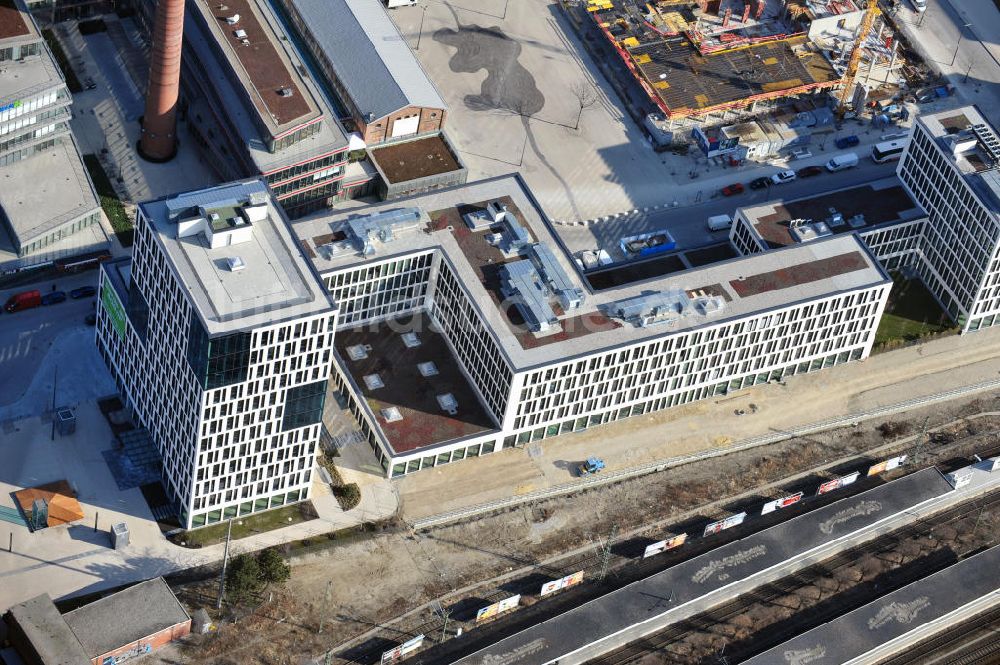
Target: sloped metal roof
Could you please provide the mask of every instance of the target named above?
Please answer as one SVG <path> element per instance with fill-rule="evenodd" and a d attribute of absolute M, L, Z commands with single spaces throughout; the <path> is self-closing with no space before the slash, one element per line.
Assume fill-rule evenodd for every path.
<path fill-rule="evenodd" d="M 311 33 L 314 41 L 322 49 L 341 84 L 360 113 L 380 118 L 410 106 L 446 109 L 445 103 L 390 18 L 383 4 L 375 0 L 284 0 L 292 6 Z"/>

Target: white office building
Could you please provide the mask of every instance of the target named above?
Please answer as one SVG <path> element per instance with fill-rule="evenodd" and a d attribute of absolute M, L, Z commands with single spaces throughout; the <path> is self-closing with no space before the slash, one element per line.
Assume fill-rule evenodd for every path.
<path fill-rule="evenodd" d="M 967 332 L 994 325 L 1000 320 L 1000 175 L 1000 138 L 976 108 L 971 106 L 920 117 L 915 124 L 911 141 L 898 167 L 899 178 L 917 202 L 926 210 L 928 217 L 920 243 L 920 260 L 915 266 L 920 276 L 948 313 Z"/>
<path fill-rule="evenodd" d="M 32 17 L 19 0 L 3 0 L 0 4 L 0 272 L 45 263 L 57 258 L 107 248 L 107 239 L 100 226 L 100 206 L 70 129 L 72 98 L 60 71 Z"/>
<path fill-rule="evenodd" d="M 325 393 L 330 374 L 337 309 L 262 180 L 248 180 L 141 204 L 137 212 L 133 257 L 102 264 L 96 341 L 126 403 L 140 425 L 147 429 L 163 460 L 163 484 L 178 505 L 181 524 L 188 529 L 309 498 Z"/>
<path fill-rule="evenodd" d="M 1000 320 L 1000 152 L 1000 138 L 974 106 L 919 117 L 894 178 L 800 200 L 771 202 L 737 210 L 730 234 L 731 244 L 744 256 L 798 243 L 806 243 L 843 233 L 856 233 L 887 271 L 902 270 L 919 277 L 963 333 L 994 325 Z"/>
<path fill-rule="evenodd" d="M 616 285 L 596 290 L 550 230 L 519 176 L 507 176 L 352 212 L 319 215 L 296 222 L 293 227 L 340 308 L 335 378 L 388 476 L 393 477 L 704 398 L 867 357 L 892 283 L 871 253 L 852 233 L 632 282 L 623 271 Z"/>

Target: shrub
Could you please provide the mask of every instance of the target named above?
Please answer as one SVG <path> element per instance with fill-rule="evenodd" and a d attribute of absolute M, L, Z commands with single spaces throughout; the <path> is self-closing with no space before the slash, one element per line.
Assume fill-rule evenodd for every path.
<path fill-rule="evenodd" d="M 334 493 L 343 511 L 350 510 L 354 508 L 360 503 L 361 497 L 360 487 L 355 483 L 351 483 L 334 488 Z"/>
<path fill-rule="evenodd" d="M 235 604 L 242 604 L 250 600 L 261 587 L 261 570 L 257 559 L 250 555 L 245 553 L 237 556 L 230 561 L 226 574 L 226 597 Z"/>
<path fill-rule="evenodd" d="M 281 554 L 274 548 L 264 550 L 258 554 L 257 560 L 260 571 L 261 581 L 267 584 L 280 584 L 288 580 L 290 576 L 290 567 Z"/>

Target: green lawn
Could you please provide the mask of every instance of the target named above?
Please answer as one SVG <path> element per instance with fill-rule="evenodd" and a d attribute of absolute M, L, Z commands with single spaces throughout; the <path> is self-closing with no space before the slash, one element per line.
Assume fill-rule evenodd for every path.
<path fill-rule="evenodd" d="M 47 43 L 56 61 L 64 76 L 68 88 L 71 93 L 78 93 L 82 91 L 83 87 L 71 66 L 65 53 L 51 29 L 42 30 L 43 37 Z"/>
<path fill-rule="evenodd" d="M 232 536 L 234 540 L 295 524 L 316 519 L 317 513 L 309 501 L 232 519 Z M 186 547 L 202 547 L 225 542 L 228 526 L 226 521 L 178 534 L 170 539 L 177 544 L 186 543 Z"/>
<path fill-rule="evenodd" d="M 927 336 L 957 331 L 957 329 L 940 307 L 935 299 L 919 279 L 905 280 L 896 278 L 886 310 L 880 322 L 876 335 L 875 346 L 876 350 L 887 350 Z"/>
<path fill-rule="evenodd" d="M 130 247 L 133 243 L 133 225 L 114 189 L 97 156 L 93 154 L 85 154 L 83 159 L 99 197 L 101 205 L 123 247 Z"/>

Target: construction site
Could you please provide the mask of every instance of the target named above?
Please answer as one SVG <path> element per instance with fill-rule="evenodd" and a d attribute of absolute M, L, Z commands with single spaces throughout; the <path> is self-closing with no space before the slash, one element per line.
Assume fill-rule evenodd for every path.
<path fill-rule="evenodd" d="M 674 133 L 694 126 L 727 124 L 778 108 L 794 100 L 797 111 L 823 107 L 834 108 L 842 119 L 849 111 L 858 114 L 876 102 L 901 97 L 906 91 L 910 73 L 891 24 L 882 16 L 876 0 L 652 0 L 587 0 L 586 10 L 599 31 L 610 44 L 647 97 L 662 129 Z"/>

